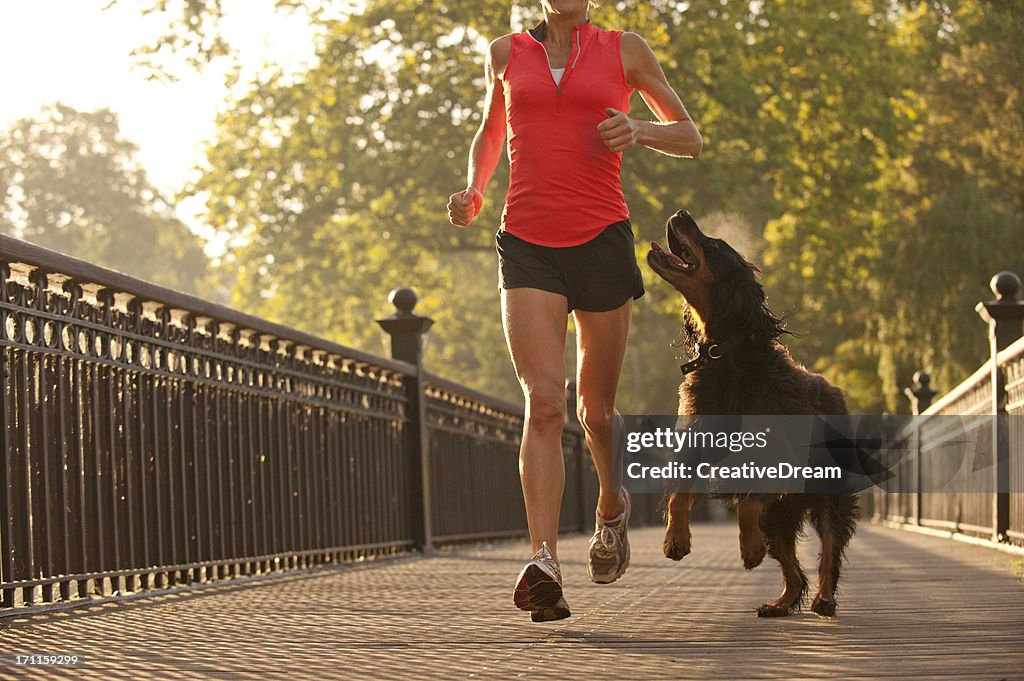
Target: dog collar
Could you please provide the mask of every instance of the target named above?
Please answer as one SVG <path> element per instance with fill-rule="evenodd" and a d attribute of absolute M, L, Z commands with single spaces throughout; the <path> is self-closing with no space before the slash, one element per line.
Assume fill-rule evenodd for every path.
<path fill-rule="evenodd" d="M 693 359 L 685 363 L 680 365 L 681 373 L 685 376 L 697 370 L 711 362 L 721 358 L 722 352 L 720 345 L 714 342 L 701 343 L 697 342 L 694 346 L 694 350 L 697 356 Z"/>
<path fill-rule="evenodd" d="M 685 376 L 705 366 L 711 362 L 720 359 L 728 352 L 732 350 L 742 342 L 741 337 L 734 337 L 728 341 L 718 342 L 710 339 L 703 343 L 697 341 L 694 346 L 694 350 L 696 357 L 680 366 L 681 373 Z"/>

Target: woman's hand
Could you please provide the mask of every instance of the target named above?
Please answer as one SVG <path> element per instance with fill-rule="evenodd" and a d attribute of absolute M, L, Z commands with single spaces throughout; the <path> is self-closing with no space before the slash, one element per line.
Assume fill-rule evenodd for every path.
<path fill-rule="evenodd" d="M 469 187 L 463 191 L 451 195 L 447 206 L 450 223 L 460 227 L 466 227 L 476 216 L 482 207 L 483 195 L 474 187 Z"/>
<path fill-rule="evenodd" d="M 630 149 L 638 143 L 639 127 L 638 123 L 626 114 L 613 108 L 606 108 L 604 112 L 608 118 L 600 123 L 597 128 L 606 145 L 613 152 L 621 152 Z"/>

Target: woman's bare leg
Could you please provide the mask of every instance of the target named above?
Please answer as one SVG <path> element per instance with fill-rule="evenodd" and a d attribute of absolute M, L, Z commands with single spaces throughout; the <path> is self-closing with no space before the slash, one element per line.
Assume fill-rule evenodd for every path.
<path fill-rule="evenodd" d="M 520 474 L 533 550 L 537 551 L 545 541 L 556 561 L 559 518 L 564 482 L 564 468 L 561 439 L 566 417 L 564 356 L 567 327 L 567 300 L 562 295 L 531 288 L 502 289 L 503 324 L 507 343 L 516 372 L 523 390 L 526 404 L 526 420 L 520 451 Z"/>
<path fill-rule="evenodd" d="M 622 367 L 629 329 L 632 299 L 619 308 L 605 312 L 587 312 L 578 310 L 574 312 L 577 331 L 577 402 L 579 419 L 585 430 L 586 440 L 598 474 L 600 489 L 597 511 L 601 517 L 608 520 L 616 518 L 624 509 L 624 500 L 620 492 L 621 482 L 621 452 L 613 449 L 613 431 L 616 419 L 615 398 Z"/>

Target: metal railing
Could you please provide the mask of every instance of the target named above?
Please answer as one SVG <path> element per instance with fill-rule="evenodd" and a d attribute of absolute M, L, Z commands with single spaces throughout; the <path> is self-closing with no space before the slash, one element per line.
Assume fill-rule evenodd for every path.
<path fill-rule="evenodd" d="M 429 376 L 427 384 L 427 408 L 430 450 L 433 454 L 431 476 L 435 502 L 432 506 L 434 541 L 445 542 L 523 535 L 525 512 L 519 479 L 518 454 L 524 418 L 521 408 L 479 395 L 434 376 Z M 596 475 L 584 442 L 582 429 L 574 424 L 564 429 L 562 437 L 566 482 L 560 519 L 562 531 L 578 531 L 583 529 L 596 504 Z M 595 485 L 587 485 L 586 477 L 594 477 Z M 580 505 L 589 505 L 589 513 Z M 481 450 L 480 443 L 488 445 Z"/>
<path fill-rule="evenodd" d="M 933 403 L 927 374 L 919 372 L 916 387 L 907 391 L 915 405 L 916 418 L 899 434 L 895 451 L 910 451 L 912 455 L 898 462 L 888 462 L 900 480 L 916 480 L 916 491 L 893 493 L 877 490 L 861 496 L 867 513 L 877 519 L 1024 545 L 1024 426 L 1024 340 L 1021 336 L 1024 303 L 1016 300 L 1020 279 L 1010 273 L 1000 273 L 991 282 L 998 299 L 977 306 L 978 311 L 989 324 L 992 357 L 965 381 Z M 937 481 L 950 480 L 960 462 L 940 454 L 945 447 L 954 447 L 965 438 L 978 445 L 974 466 L 993 472 L 992 493 L 968 492 L 937 493 L 920 491 L 938 488 Z M 958 416 L 955 420 L 937 417 Z M 992 415 L 1012 417 L 992 419 Z"/>
<path fill-rule="evenodd" d="M 0 413 L 0 615 L 58 603 L 109 597 L 273 573 L 419 549 L 429 552 L 435 543 L 526 534 L 517 462 L 524 410 L 428 374 L 419 363 L 374 356 L 0 235 Z M 597 486 L 579 425 L 570 422 L 563 433 L 567 480 L 561 528 L 582 531 L 592 522 Z M 636 520 L 656 519 L 656 500 L 643 500 Z M 410 340 L 392 333 L 395 349 Z"/>
<path fill-rule="evenodd" d="M 1007 535 L 1013 543 L 1024 546 L 1024 339 L 1016 343 L 1001 354 L 999 360 L 1004 368 L 1006 403 L 1007 414 L 1017 417 L 1010 420 L 1008 437 L 1009 443 L 1009 479 L 1010 491 Z"/>

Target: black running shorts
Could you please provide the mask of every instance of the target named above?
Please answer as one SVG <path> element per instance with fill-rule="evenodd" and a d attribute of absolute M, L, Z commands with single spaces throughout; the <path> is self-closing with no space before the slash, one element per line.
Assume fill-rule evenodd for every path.
<path fill-rule="evenodd" d="M 617 309 L 628 300 L 640 298 L 644 293 L 642 276 L 635 257 L 633 233 L 631 223 L 627 220 L 611 224 L 592 240 L 573 247 L 546 247 L 527 242 L 501 229 L 495 237 L 499 264 L 499 286 L 504 289 L 523 288 L 534 288 L 562 295 L 567 298 L 569 311 L 577 310 L 599 312 Z"/>

